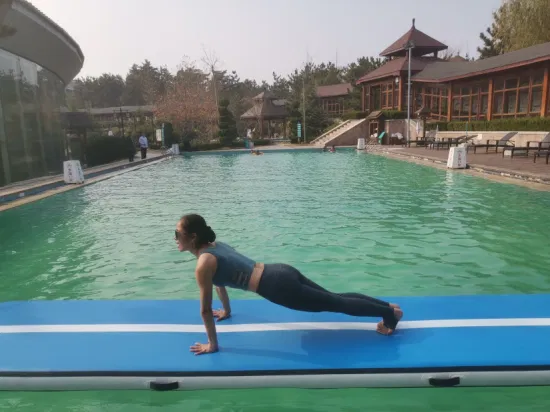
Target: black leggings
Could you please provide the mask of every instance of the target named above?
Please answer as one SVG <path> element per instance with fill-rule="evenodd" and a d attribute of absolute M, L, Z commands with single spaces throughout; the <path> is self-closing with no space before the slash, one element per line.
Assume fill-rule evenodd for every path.
<path fill-rule="evenodd" d="M 341 313 L 353 316 L 382 317 L 387 328 L 395 329 L 397 322 L 393 308 L 386 302 L 358 293 L 336 293 L 328 291 L 307 278 L 292 266 L 284 264 L 266 264 L 257 291 L 259 295 L 274 303 L 294 310 L 312 312 L 332 312 Z"/>

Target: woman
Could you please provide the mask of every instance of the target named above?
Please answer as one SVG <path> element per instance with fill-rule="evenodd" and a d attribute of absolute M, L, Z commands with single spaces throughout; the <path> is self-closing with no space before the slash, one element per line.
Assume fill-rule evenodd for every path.
<path fill-rule="evenodd" d="M 222 242 L 215 242 L 216 236 L 214 232 L 206 223 L 202 216 L 195 214 L 189 214 L 182 217 L 176 225 L 175 238 L 180 252 L 189 251 L 197 257 L 195 275 L 200 291 L 201 314 L 206 328 L 208 339 L 208 344 L 195 343 L 190 350 L 196 354 L 214 353 L 219 349 L 215 327 L 214 316 L 220 321 L 230 317 L 231 309 L 226 286 L 254 292 L 274 303 L 294 310 L 312 312 L 336 312 L 354 316 L 383 317 L 377 326 L 377 332 L 387 335 L 392 334 L 403 314 L 399 306 L 357 293 L 333 293 L 314 283 L 290 265 L 282 264 L 267 264 L 259 263 L 239 253 L 233 248 Z M 212 311 L 212 294 L 214 285 L 224 309 Z"/>

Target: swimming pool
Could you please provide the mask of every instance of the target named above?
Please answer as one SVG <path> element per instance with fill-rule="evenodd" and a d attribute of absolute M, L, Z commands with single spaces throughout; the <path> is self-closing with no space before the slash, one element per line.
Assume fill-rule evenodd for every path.
<path fill-rule="evenodd" d="M 345 149 L 332 153 L 302 150 L 266 153 L 263 157 L 239 153 L 186 155 L 91 185 L 0 213 L 0 300 L 52 299 L 80 299 L 197 298 L 193 256 L 177 252 L 173 238 L 174 224 L 183 213 L 201 212 L 220 238 L 260 261 L 292 263 L 321 284 L 336 291 L 359 291 L 374 295 L 436 295 L 550 292 L 550 265 L 548 223 L 550 193 L 536 191 Z M 491 411 L 516 404 L 515 410 L 548 410 L 547 388 L 460 390 L 457 394 L 470 394 L 461 403 L 444 391 L 386 391 L 366 390 L 310 391 L 274 390 L 204 392 L 177 394 L 117 393 L 0 394 L 0 403 L 27 410 L 156 410 L 218 410 L 364 410 L 427 410 L 426 402 L 453 410 L 471 410 L 481 403 L 490 403 Z M 230 291 L 233 298 L 256 298 L 243 292 Z"/>

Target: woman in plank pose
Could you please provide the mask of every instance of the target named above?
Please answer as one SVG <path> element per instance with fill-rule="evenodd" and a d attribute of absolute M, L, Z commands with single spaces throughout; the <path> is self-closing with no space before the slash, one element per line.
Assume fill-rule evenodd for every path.
<path fill-rule="evenodd" d="M 286 264 L 266 264 L 257 262 L 241 254 L 225 243 L 217 242 L 215 233 L 207 224 L 202 216 L 195 214 L 184 215 L 176 224 L 175 239 L 180 252 L 188 251 L 197 257 L 195 275 L 200 291 L 201 315 L 205 324 L 208 338 L 208 344 L 197 343 L 191 347 L 191 351 L 198 354 L 218 352 L 218 343 L 215 330 L 214 317 L 220 321 L 230 317 L 231 311 L 226 286 L 253 292 L 274 303 L 297 311 L 318 312 L 333 312 L 362 317 L 382 317 L 377 326 L 377 332 L 386 335 L 392 334 L 403 314 L 399 306 L 357 293 L 336 293 L 328 291 L 307 278 L 295 268 Z M 212 310 L 212 295 L 214 286 L 223 305 L 223 310 Z"/>

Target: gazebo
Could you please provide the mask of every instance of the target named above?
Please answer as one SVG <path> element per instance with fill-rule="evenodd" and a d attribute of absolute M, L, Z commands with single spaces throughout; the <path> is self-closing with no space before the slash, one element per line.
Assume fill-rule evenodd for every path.
<path fill-rule="evenodd" d="M 272 122 L 282 123 L 283 136 L 286 137 L 286 120 L 288 115 L 285 104 L 285 100 L 276 98 L 270 91 L 264 91 L 253 98 L 253 105 L 250 109 L 240 116 L 241 120 L 249 121 L 254 120 L 259 127 L 259 136 L 260 138 L 264 137 L 264 122 L 267 122 L 267 136 L 272 137 Z"/>

